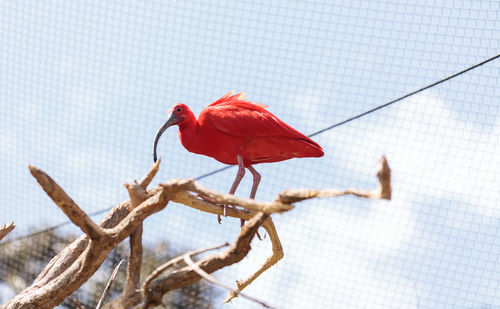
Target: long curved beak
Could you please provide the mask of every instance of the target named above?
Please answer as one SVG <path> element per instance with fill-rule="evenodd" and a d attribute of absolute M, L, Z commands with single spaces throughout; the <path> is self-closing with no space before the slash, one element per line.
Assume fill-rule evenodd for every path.
<path fill-rule="evenodd" d="M 157 132 L 155 137 L 153 151 L 153 159 L 155 163 L 157 160 L 157 153 L 156 151 L 158 142 L 161 136 L 166 130 L 166 129 L 175 124 L 179 121 L 178 120 L 174 113 L 172 112 L 167 120 L 161 127 Z"/>

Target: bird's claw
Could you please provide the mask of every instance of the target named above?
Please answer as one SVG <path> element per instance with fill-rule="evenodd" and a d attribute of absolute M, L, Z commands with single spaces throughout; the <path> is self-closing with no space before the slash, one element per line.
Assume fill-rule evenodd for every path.
<path fill-rule="evenodd" d="M 222 206 L 223 208 L 223 214 L 221 214 L 225 217 L 227 217 L 227 213 L 228 207 L 230 207 L 236 210 L 237 209 L 235 206 L 231 205 L 227 205 L 219 203 L 217 203 L 217 201 L 211 198 L 198 193 L 197 196 L 198 197 L 204 201 L 215 205 Z M 221 215 L 219 213 L 217 216 L 217 220 L 220 225 L 222 221 Z M 240 224 L 242 228 L 244 225 L 245 220 L 240 218 L 241 222 Z M 258 235 L 259 239 L 262 240 L 260 237 L 260 235 Z"/>
<path fill-rule="evenodd" d="M 227 210 L 228 206 L 226 205 L 222 205 L 223 207 L 223 216 L 226 217 L 227 217 Z M 217 215 L 217 219 L 219 224 L 221 224 L 221 215 Z"/>
<path fill-rule="evenodd" d="M 218 203 L 213 199 L 211 198 L 198 193 L 197 196 L 198 197 L 202 199 L 203 201 L 216 205 L 222 206 L 224 207 L 223 214 L 225 218 L 227 215 L 227 205 L 223 205 Z M 221 216 L 221 215 L 217 215 L 217 220 L 220 225 L 222 221 Z"/>

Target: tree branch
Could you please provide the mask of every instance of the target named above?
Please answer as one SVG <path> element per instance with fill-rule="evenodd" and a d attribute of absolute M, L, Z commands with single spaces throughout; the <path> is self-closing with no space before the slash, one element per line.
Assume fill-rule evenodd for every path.
<path fill-rule="evenodd" d="M 241 261 L 248 253 L 250 249 L 250 243 L 257 231 L 259 227 L 269 216 L 261 212 L 255 215 L 242 229 L 236 241 L 232 246 L 222 253 L 209 256 L 200 260 L 196 264 L 207 273 L 211 273 L 222 268 Z M 150 283 L 149 293 L 149 297 L 145 297 L 142 303 L 134 307 L 135 309 L 144 308 L 151 308 L 149 307 L 160 305 L 163 295 L 170 291 L 181 288 L 201 279 L 200 275 L 190 267 L 186 266 L 169 274 L 169 276 L 156 279 Z"/>
<path fill-rule="evenodd" d="M 229 205 L 239 206 L 244 208 L 253 212 L 257 212 L 261 211 L 267 214 L 278 213 L 282 213 L 290 210 L 295 207 L 287 203 L 281 203 L 280 201 L 270 202 L 260 202 L 253 199 L 240 198 L 231 194 L 225 194 L 219 193 L 209 189 L 203 187 L 197 183 L 193 180 L 188 183 L 187 188 L 188 190 L 210 198 L 217 203 Z"/>
<path fill-rule="evenodd" d="M 184 260 L 186 264 L 190 267 L 199 275 L 206 280 L 212 283 L 230 291 L 231 292 L 236 295 L 240 295 L 241 296 L 257 303 L 261 305 L 266 308 L 273 308 L 264 302 L 260 300 L 245 294 L 237 290 L 233 289 L 229 286 L 218 281 L 200 268 L 191 258 L 192 253 L 188 252 L 188 253 L 184 254 Z"/>
<path fill-rule="evenodd" d="M 15 228 L 15 226 L 14 222 L 10 222 L 10 223 L 0 226 L 0 240 L 2 239 Z"/>
<path fill-rule="evenodd" d="M 104 303 L 105 300 L 109 292 L 111 287 L 114 282 L 119 269 L 124 260 L 121 260 L 118 264 L 114 269 L 106 286 L 100 298 L 96 307 L 96 309 L 100 309 Z"/>
<path fill-rule="evenodd" d="M 85 234 L 68 246 L 52 259 L 31 286 L 5 304 L 3 308 L 51 308 L 59 304 L 91 277 L 104 261 L 109 252 L 127 237 L 130 237 L 130 248 L 126 288 L 118 300 L 105 305 L 106 308 L 147 308 L 160 304 L 164 294 L 175 289 L 184 287 L 198 280 L 205 274 L 209 274 L 221 268 L 238 262 L 246 256 L 250 249 L 250 243 L 260 226 L 266 229 L 272 242 L 273 253 L 257 271 L 248 278 L 237 282 L 237 290 L 232 290 L 226 301 L 235 297 L 256 278 L 283 257 L 283 251 L 275 227 L 269 215 L 276 212 L 281 213 L 295 208 L 291 204 L 308 198 L 353 194 L 360 197 L 391 199 L 390 169 L 384 156 L 379 164 L 377 175 L 380 186 L 374 190 L 285 190 L 272 202 L 261 202 L 218 193 L 204 188 L 191 179 L 181 180 L 174 179 L 151 190 L 146 190 L 147 185 L 151 182 L 159 167 L 159 161 L 152 166 L 150 170 L 139 183 L 126 184 L 130 199 L 115 206 L 98 226 L 88 216 L 50 177 L 38 168 L 30 166 L 30 171 L 50 197 Z M 162 265 L 143 283 L 144 289 L 140 290 L 140 276 L 142 260 L 142 223 L 145 218 L 165 208 L 170 200 L 211 214 L 223 214 L 223 206 L 207 202 L 195 196 L 189 192 L 197 193 L 221 204 L 240 206 L 246 209 L 229 208 L 226 212 L 228 216 L 250 220 L 242 229 L 235 243 L 224 252 L 206 257 L 190 266 L 183 267 L 164 277 L 158 277 L 165 269 L 179 263 L 179 258 Z M 3 231 L 14 227 L 9 225 L 0 229 L 0 233 L 9 233 Z M 189 251 L 188 256 L 195 254 Z"/>
<path fill-rule="evenodd" d="M 336 190 L 332 189 L 320 190 L 298 189 L 290 189 L 282 191 L 278 196 L 275 201 L 287 204 L 293 203 L 313 198 L 326 197 L 335 197 L 352 194 L 358 197 L 372 199 L 384 199 L 391 200 L 391 171 L 384 155 L 378 163 L 377 177 L 379 181 L 379 188 L 372 190 L 362 190 L 356 189 Z"/>
<path fill-rule="evenodd" d="M 149 185 L 157 173 L 159 169 L 159 166 L 161 162 L 161 158 L 159 158 L 153 165 L 148 172 L 139 183 L 140 187 L 146 190 L 147 186 Z"/>
<path fill-rule="evenodd" d="M 93 275 L 105 259 L 108 253 L 120 242 L 134 232 L 146 217 L 164 208 L 169 201 L 168 194 L 175 191 L 171 188 L 160 188 L 153 196 L 128 213 L 118 225 L 120 229 L 113 228 L 104 230 L 98 240 L 80 238 L 80 242 L 75 242 L 69 247 L 83 249 L 79 254 L 71 254 L 71 262 L 59 255 L 49 263 L 43 272 L 43 276 L 39 277 L 34 284 L 6 303 L 5 308 L 33 308 L 51 308 L 59 304 Z M 42 171 L 33 167 L 29 167 L 32 172 L 44 189 L 61 208 L 73 210 L 79 209 L 76 205 L 52 179 Z M 89 217 L 84 213 L 69 211 L 68 216 L 74 222 L 80 222 Z M 114 213 L 107 217 L 114 218 Z M 82 230 L 89 226 L 86 224 Z M 73 251 L 69 249 L 66 253 Z M 45 281 L 44 285 L 39 283 Z M 115 212 L 120 212 L 118 208 Z M 78 218 L 79 214 L 83 217 Z"/>
<path fill-rule="evenodd" d="M 142 244 L 142 238 L 143 226 L 142 222 L 135 231 L 130 235 L 129 244 L 130 242 L 129 257 L 127 268 L 127 282 L 125 291 L 119 296 L 130 301 L 140 301 L 140 295 L 139 291 L 143 249 Z M 158 160 L 153 166 L 153 167 L 140 183 L 134 182 L 134 184 L 125 184 L 130 196 L 131 206 L 134 209 L 146 199 L 146 187 L 151 181 L 158 168 L 159 164 Z"/>
<path fill-rule="evenodd" d="M 143 296 L 146 300 L 151 298 L 150 292 L 150 288 L 151 282 L 160 276 L 164 272 L 169 268 L 174 266 L 183 260 L 185 254 L 172 259 L 167 262 L 156 268 L 147 278 L 144 283 L 142 288 Z M 188 253 L 192 255 L 197 255 L 212 250 L 216 250 L 229 245 L 228 243 L 223 243 L 225 244 L 221 245 L 200 250 L 189 252 Z"/>
<path fill-rule="evenodd" d="M 40 274 L 34 282 L 33 285 L 43 285 L 57 277 L 70 266 L 71 266 L 82 253 L 88 245 L 89 241 L 88 236 L 84 234 L 74 241 L 53 258 Z M 118 204 L 111 209 L 103 220 L 99 224 L 100 228 L 108 229 L 114 227 L 129 214 L 132 209 L 130 200 L 128 200 Z M 148 191 L 147 198 L 151 197 L 158 193 L 161 189 L 159 186 Z"/>
<path fill-rule="evenodd" d="M 53 201 L 59 206 L 72 222 L 76 225 L 86 234 L 90 237 L 90 239 L 96 240 L 103 237 L 104 233 L 87 215 L 64 191 L 53 179 L 40 169 L 30 165 L 29 168 L 31 173 L 37 180 L 40 185 Z"/>

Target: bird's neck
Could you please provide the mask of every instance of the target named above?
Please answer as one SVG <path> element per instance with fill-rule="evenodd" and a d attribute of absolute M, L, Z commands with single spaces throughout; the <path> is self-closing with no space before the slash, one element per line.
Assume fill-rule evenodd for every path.
<path fill-rule="evenodd" d="M 179 124 L 179 137 L 182 144 L 188 151 L 197 153 L 197 146 L 200 145 L 199 141 L 200 137 L 198 133 L 198 123 L 195 116 L 192 114 Z"/>

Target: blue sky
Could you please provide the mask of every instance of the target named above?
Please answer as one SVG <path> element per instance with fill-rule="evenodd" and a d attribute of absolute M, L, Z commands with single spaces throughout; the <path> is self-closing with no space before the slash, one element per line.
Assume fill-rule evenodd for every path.
<path fill-rule="evenodd" d="M 30 163 L 45 170 L 88 212 L 100 210 L 128 198 L 122 184 L 142 176 L 152 162 L 152 141 L 170 106 L 178 102 L 187 103 L 197 115 L 206 105 L 233 89 L 246 92 L 249 99 L 269 105 L 269 110 L 300 131 L 309 134 L 436 81 L 500 52 L 500 3 L 496 1 L 359 1 L 326 3 L 300 2 L 215 2 L 93 1 L 81 2 L 51 1 L 45 2 L 7 1 L 0 3 L 0 170 L 3 175 L 0 188 L 1 223 L 13 220 L 18 224 L 13 236 L 67 220 L 30 177 L 27 167 Z M 255 167 L 263 176 L 257 199 L 269 200 L 287 187 L 334 188 L 375 186 L 374 163 L 385 153 L 393 170 L 394 201 L 361 201 L 354 198 L 326 199 L 301 203 L 294 211 L 275 218 L 286 257 L 249 287 L 247 292 L 281 308 L 332 307 L 365 308 L 469 308 L 500 307 L 499 176 L 500 164 L 499 87 L 500 65 L 498 60 L 437 87 L 358 120 L 313 137 L 326 150 L 322 159 L 298 159 Z M 164 238 L 178 250 L 199 248 L 233 240 L 238 233 L 238 221 L 226 219 L 220 227 L 214 217 L 174 204 L 145 223 L 145 241 L 152 243 Z M 180 144 L 173 127 L 164 134 L 158 149 L 164 161 L 154 184 L 175 177 L 195 177 L 223 166 L 213 159 L 187 153 Z M 271 251 L 268 241 L 253 243 L 253 250 L 243 263 L 217 273 L 218 278 L 228 283 L 245 276 L 260 265 Z M 205 186 L 227 192 L 237 171 L 233 168 L 202 180 Z M 248 196 L 252 181 L 247 174 L 236 194 Z M 254 305 L 238 299 L 227 307 L 248 308 Z"/>

